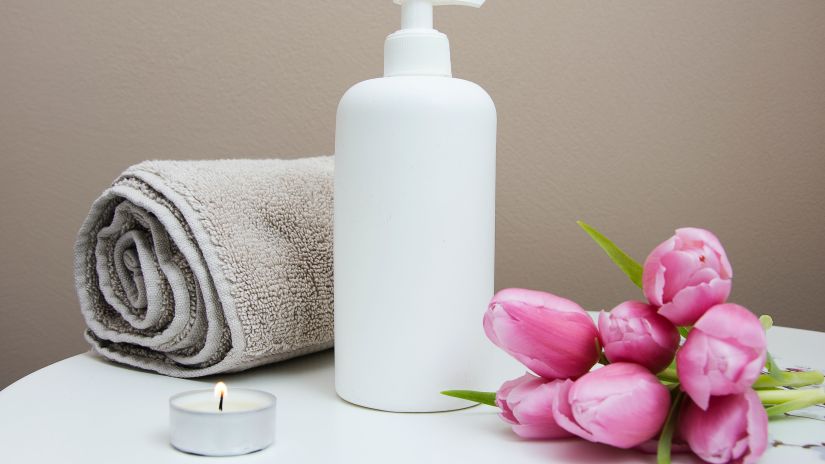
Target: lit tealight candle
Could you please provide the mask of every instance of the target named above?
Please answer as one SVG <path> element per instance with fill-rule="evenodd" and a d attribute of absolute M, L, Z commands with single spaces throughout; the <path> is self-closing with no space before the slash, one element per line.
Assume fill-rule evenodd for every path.
<path fill-rule="evenodd" d="M 180 450 L 189 453 L 210 456 L 229 456 L 245 454 L 263 449 L 271 445 L 274 439 L 276 397 L 263 391 L 247 389 L 233 389 L 230 396 L 226 383 L 218 382 L 213 390 L 200 390 L 181 393 L 170 398 L 170 411 L 171 445 Z"/>

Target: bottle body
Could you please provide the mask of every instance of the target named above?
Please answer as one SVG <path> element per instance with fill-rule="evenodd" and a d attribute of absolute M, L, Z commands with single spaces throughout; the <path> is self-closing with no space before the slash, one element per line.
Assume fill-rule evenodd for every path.
<path fill-rule="evenodd" d="M 463 388 L 490 388 L 497 385 L 483 382 L 484 354 L 489 352 L 480 321 L 493 291 L 494 253 L 496 112 L 491 98 L 477 85 L 456 78 L 430 76 L 401 76 L 375 79 L 357 84 L 344 95 L 338 108 L 336 134 L 334 259 L 335 271 L 335 352 L 336 390 L 344 400 L 375 409 L 411 412 L 440 411 L 466 407 L 469 403 L 438 394 L 441 390 Z"/>

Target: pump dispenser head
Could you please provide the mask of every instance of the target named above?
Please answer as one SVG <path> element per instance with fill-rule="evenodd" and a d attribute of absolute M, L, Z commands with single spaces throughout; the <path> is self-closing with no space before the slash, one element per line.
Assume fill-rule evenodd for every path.
<path fill-rule="evenodd" d="M 484 4 L 485 0 L 393 0 L 394 3 L 401 5 L 402 11 L 401 29 L 387 37 L 385 45 L 384 77 L 412 75 L 425 75 L 451 77 L 451 66 L 449 42 L 447 36 L 433 28 L 433 6 L 450 5 L 480 7 Z"/>

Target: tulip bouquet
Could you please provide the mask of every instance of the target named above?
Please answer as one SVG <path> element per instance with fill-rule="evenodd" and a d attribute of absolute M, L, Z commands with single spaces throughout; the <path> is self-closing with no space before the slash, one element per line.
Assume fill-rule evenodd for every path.
<path fill-rule="evenodd" d="M 501 416 L 519 436 L 530 439 L 554 439 L 574 436 L 611 446 L 657 452 L 659 463 L 670 463 L 671 452 L 690 450 L 708 463 L 756 462 L 767 449 L 769 417 L 825 402 L 825 391 L 821 387 L 798 389 L 823 383 L 823 374 L 815 371 L 788 371 L 780 369 L 767 351 L 766 331 L 773 324 L 769 316 L 758 317 L 742 306 L 727 302 L 731 289 L 732 269 L 720 241 L 708 230 L 684 227 L 652 251 L 642 266 L 592 227 L 580 222 L 581 226 L 643 292 L 647 301 L 627 301 L 598 316 L 598 325 L 577 303 L 549 293 L 522 289 L 505 289 L 493 296 L 482 323 L 488 339 L 534 372 L 504 383 L 497 392 L 450 390 L 443 394 L 499 407 Z"/>

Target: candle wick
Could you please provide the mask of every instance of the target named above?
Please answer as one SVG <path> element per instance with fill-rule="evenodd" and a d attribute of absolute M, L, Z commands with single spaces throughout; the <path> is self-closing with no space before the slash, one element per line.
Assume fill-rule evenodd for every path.
<path fill-rule="evenodd" d="M 221 411 L 223 410 L 223 406 L 224 396 L 223 392 L 221 392 L 220 397 L 218 409 Z"/>

